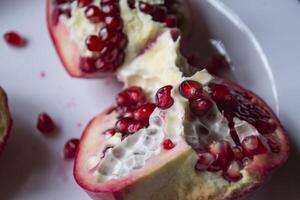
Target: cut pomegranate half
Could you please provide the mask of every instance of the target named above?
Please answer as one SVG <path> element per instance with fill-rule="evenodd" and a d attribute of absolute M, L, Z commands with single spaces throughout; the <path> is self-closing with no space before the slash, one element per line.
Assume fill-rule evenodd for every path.
<path fill-rule="evenodd" d="M 187 6 L 181 6 L 176 0 L 172 3 L 164 4 L 160 5 L 156 4 L 150 5 L 154 9 L 152 13 L 147 13 L 138 7 L 131 9 L 127 0 L 113 1 L 109 1 L 101 0 L 100 2 L 95 0 L 75 1 L 59 1 L 47 0 L 47 18 L 48 28 L 55 47 L 64 66 L 70 75 L 74 77 L 81 77 L 92 78 L 102 76 L 105 74 L 114 72 L 124 64 L 129 62 L 143 52 L 148 45 L 155 40 L 157 36 L 164 32 L 167 26 L 173 28 L 177 25 L 176 14 L 176 7 L 178 12 L 182 12 L 182 9 L 187 9 Z M 179 20 L 179 25 L 185 20 Z M 177 16 L 184 17 L 182 13 Z"/>
<path fill-rule="evenodd" d="M 142 125 L 135 113 L 124 118 L 126 111 L 136 113 L 139 107 L 138 103 L 127 105 L 127 110 L 119 105 L 111 112 L 105 112 L 94 118 L 86 128 L 79 144 L 74 170 L 74 176 L 79 185 L 84 188 L 93 199 L 123 200 L 136 199 L 178 200 L 187 199 L 193 200 L 202 199 L 230 199 L 244 196 L 249 192 L 261 185 L 269 173 L 286 161 L 289 153 L 289 143 L 285 132 L 279 121 L 265 102 L 253 93 L 232 82 L 211 76 L 206 71 L 202 71 L 189 78 L 182 78 L 178 84 L 165 86 L 160 88 L 172 89 L 172 97 L 174 101 L 171 105 L 160 107 L 154 107 L 148 115 L 146 124 Z M 170 99 L 170 92 L 159 89 L 146 98 L 153 100 L 157 91 L 160 95 L 160 99 Z M 194 96 L 194 87 L 202 90 Z M 131 123 L 134 128 L 128 132 Z M 129 88 L 120 93 L 129 91 L 133 90 Z M 139 90 L 138 95 L 142 96 L 143 92 Z M 152 104 L 149 100 L 146 104 Z M 175 134 L 169 130 L 175 130 Z"/>
<path fill-rule="evenodd" d="M 7 142 L 9 135 L 11 131 L 12 125 L 12 121 L 8 106 L 8 102 L 7 97 L 3 89 L 0 86 L 0 155 L 2 152 Z"/>

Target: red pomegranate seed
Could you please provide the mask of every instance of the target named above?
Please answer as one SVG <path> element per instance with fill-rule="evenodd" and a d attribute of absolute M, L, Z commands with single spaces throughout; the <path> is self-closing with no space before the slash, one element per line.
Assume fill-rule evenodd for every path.
<path fill-rule="evenodd" d="M 108 43 L 114 43 L 112 44 L 116 43 L 118 36 L 118 32 L 116 31 L 110 31 L 105 27 L 103 27 L 99 32 L 99 36 L 103 42 Z"/>
<path fill-rule="evenodd" d="M 189 106 L 192 113 L 200 117 L 204 116 L 205 115 L 212 109 L 213 105 L 212 101 L 208 99 L 204 98 L 200 98 L 195 100 L 194 100 L 190 102 Z"/>
<path fill-rule="evenodd" d="M 101 57 L 104 61 L 105 62 L 110 63 L 114 62 L 117 58 L 119 54 L 119 50 L 116 48 L 108 48 L 108 50 L 104 51 L 106 52 L 102 54 Z"/>
<path fill-rule="evenodd" d="M 143 12 L 149 14 L 153 12 L 154 10 L 154 6 L 150 4 L 143 2 L 139 2 L 139 9 Z"/>
<path fill-rule="evenodd" d="M 259 120 L 255 122 L 255 126 L 256 128 L 259 132 L 260 133 L 264 135 L 264 134 L 268 134 L 273 133 L 276 129 L 277 127 L 275 123 L 271 123 L 264 120 Z"/>
<path fill-rule="evenodd" d="M 130 107 L 123 107 L 119 110 L 121 111 L 119 112 L 122 117 L 133 118 L 134 118 L 134 115 L 135 109 Z"/>
<path fill-rule="evenodd" d="M 232 161 L 229 165 L 227 169 L 224 173 L 223 175 L 225 179 L 227 179 L 229 181 L 237 181 L 241 179 L 242 177 L 242 175 L 240 171 L 241 171 L 241 164 L 237 161 Z"/>
<path fill-rule="evenodd" d="M 79 140 L 77 139 L 71 139 L 68 141 L 67 142 L 64 147 L 64 158 L 67 159 L 73 159 L 75 157 L 77 149 L 79 142 Z"/>
<path fill-rule="evenodd" d="M 78 7 L 82 7 L 81 8 L 89 5 L 94 1 L 92 0 L 77 0 L 77 3 Z"/>
<path fill-rule="evenodd" d="M 111 3 L 109 4 L 104 4 L 101 8 L 103 13 L 107 15 L 114 16 L 118 16 L 120 14 L 120 10 L 118 5 L 115 3 Z"/>
<path fill-rule="evenodd" d="M 160 108 L 161 109 L 167 109 L 171 107 L 174 103 L 174 99 L 171 96 L 171 91 L 173 87 L 170 84 L 159 89 L 156 94 L 156 106 Z"/>
<path fill-rule="evenodd" d="M 179 91 L 182 96 L 190 100 L 193 100 L 201 97 L 203 92 L 203 89 L 201 84 L 195 81 L 191 80 L 186 80 L 181 83 L 179 87 Z"/>
<path fill-rule="evenodd" d="M 142 104 L 146 101 L 146 97 L 142 89 L 142 88 L 134 86 L 124 90 L 117 95 L 116 100 L 118 106 L 137 106 Z"/>
<path fill-rule="evenodd" d="M 104 15 L 100 9 L 100 8 L 94 5 L 92 5 L 88 6 L 85 10 L 85 15 L 87 18 L 91 23 L 99 23 L 104 21 Z"/>
<path fill-rule="evenodd" d="M 166 139 L 163 141 L 163 145 L 164 149 L 169 150 L 173 149 L 175 146 L 175 145 L 172 141 L 171 139 Z"/>
<path fill-rule="evenodd" d="M 220 54 L 215 54 L 217 55 L 214 55 L 210 58 L 208 60 L 206 64 L 206 68 L 208 71 L 210 73 L 214 75 L 221 76 L 225 74 L 223 73 L 230 73 L 231 69 L 230 70 L 230 65 L 227 60 L 226 57 Z"/>
<path fill-rule="evenodd" d="M 167 27 L 172 28 L 176 27 L 177 25 L 177 17 L 173 15 L 168 15 L 165 19 L 165 21 L 164 21 Z"/>
<path fill-rule="evenodd" d="M 234 154 L 234 158 L 237 160 L 242 161 L 244 157 L 242 148 L 240 146 L 236 146 L 232 148 L 233 154 Z"/>
<path fill-rule="evenodd" d="M 214 155 L 208 152 L 201 152 L 197 155 L 199 156 L 198 159 L 197 164 L 196 162 L 195 168 L 200 171 L 203 171 L 208 169 L 215 160 L 215 159 Z"/>
<path fill-rule="evenodd" d="M 116 45 L 117 45 L 119 49 L 123 49 L 127 46 L 128 42 L 127 36 L 123 33 L 118 33 L 117 36 Z"/>
<path fill-rule="evenodd" d="M 96 71 L 103 72 L 112 72 L 116 68 L 115 64 L 106 62 L 101 58 L 100 58 L 96 60 L 95 63 L 95 68 L 98 70 Z"/>
<path fill-rule="evenodd" d="M 92 36 L 87 36 L 89 37 L 85 40 L 87 41 L 85 42 L 87 47 L 90 51 L 97 52 L 101 51 L 104 48 L 104 44 L 99 37 L 95 35 L 90 35 Z"/>
<path fill-rule="evenodd" d="M 220 102 L 224 102 L 230 100 L 230 91 L 226 86 L 218 84 L 214 84 L 216 85 L 213 85 L 212 90 L 212 97 L 215 101 Z"/>
<path fill-rule="evenodd" d="M 40 115 L 39 113 L 37 124 L 37 129 L 41 132 L 45 134 L 49 134 L 54 132 L 57 128 L 50 116 L 46 113 L 41 113 Z"/>
<path fill-rule="evenodd" d="M 251 158 L 255 155 L 262 154 L 268 151 L 261 141 L 257 136 L 247 136 L 242 142 L 242 147 L 244 151 L 245 155 L 246 155 L 250 158 Z"/>
<path fill-rule="evenodd" d="M 123 23 L 121 18 L 120 17 L 116 17 L 108 16 L 106 17 L 105 18 L 105 22 L 106 26 L 108 29 L 109 30 L 114 31 L 112 30 L 118 31 L 122 29 L 123 27 Z"/>
<path fill-rule="evenodd" d="M 116 129 L 117 131 L 122 133 L 124 137 L 126 135 L 127 135 L 128 132 L 127 131 L 129 124 L 132 120 L 129 118 L 123 118 L 119 119 L 116 123 Z"/>
<path fill-rule="evenodd" d="M 129 134 L 132 134 L 145 127 L 143 125 L 141 122 L 137 121 L 133 121 L 131 122 L 130 122 L 128 126 L 127 131 Z"/>
<path fill-rule="evenodd" d="M 89 74 L 97 72 L 97 68 L 95 66 L 95 62 L 96 62 L 95 58 L 89 57 L 81 57 L 80 62 L 80 70 L 85 73 Z"/>
<path fill-rule="evenodd" d="M 180 36 L 181 35 L 180 30 L 176 28 L 172 28 L 171 33 L 170 31 L 171 35 L 171 36 L 174 42 L 176 42 Z"/>
<path fill-rule="evenodd" d="M 167 15 L 167 11 L 166 7 L 155 7 L 151 14 L 154 21 L 163 22 L 164 22 Z"/>
<path fill-rule="evenodd" d="M 149 123 L 149 120 L 150 116 L 154 110 L 156 106 L 155 105 L 150 103 L 147 103 L 143 105 L 138 108 L 137 109 L 135 113 L 135 119 L 139 121 L 143 122 L 147 124 Z"/>
<path fill-rule="evenodd" d="M 22 47 L 26 45 L 26 41 L 19 33 L 12 31 L 10 32 L 8 32 L 4 34 L 4 38 L 7 43 L 11 46 L 16 47 Z"/>
<path fill-rule="evenodd" d="M 107 135 L 112 135 L 112 136 L 116 134 L 116 133 L 115 129 L 109 129 L 105 131 L 104 134 Z"/>
<path fill-rule="evenodd" d="M 210 169 L 214 171 L 214 170 L 218 170 L 221 169 L 225 170 L 230 162 L 231 161 L 233 160 L 234 156 L 233 152 L 229 143 L 225 141 L 216 142 L 214 141 L 208 145 L 208 150 L 209 148 L 210 153 L 212 153 L 216 159 L 212 165 L 211 165 Z"/>

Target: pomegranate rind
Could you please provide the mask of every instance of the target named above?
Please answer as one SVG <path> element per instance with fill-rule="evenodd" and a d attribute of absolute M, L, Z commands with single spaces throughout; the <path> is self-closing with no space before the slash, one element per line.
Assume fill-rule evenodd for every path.
<path fill-rule="evenodd" d="M 0 86 L 0 154 L 2 153 L 7 143 L 10 133 L 11 133 L 12 123 L 11 115 L 9 111 L 8 104 L 8 100 L 6 94 L 2 88 Z"/>

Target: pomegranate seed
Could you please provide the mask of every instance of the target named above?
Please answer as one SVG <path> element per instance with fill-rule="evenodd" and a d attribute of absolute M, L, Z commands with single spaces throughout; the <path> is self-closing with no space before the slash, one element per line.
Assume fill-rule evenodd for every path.
<path fill-rule="evenodd" d="M 208 169 L 215 160 L 215 159 L 214 155 L 208 152 L 201 152 L 197 155 L 199 156 L 198 159 L 197 164 L 196 162 L 195 168 L 200 171 L 203 171 Z"/>
<path fill-rule="evenodd" d="M 271 123 L 263 120 L 259 120 L 255 122 L 255 126 L 256 128 L 259 132 L 260 133 L 264 135 L 266 134 L 270 134 L 274 132 L 275 131 L 277 127 L 275 123 Z"/>
<path fill-rule="evenodd" d="M 122 133 L 124 137 L 126 134 L 127 136 L 127 131 L 129 124 L 132 120 L 129 118 L 123 118 L 119 119 L 116 123 L 116 129 L 117 131 Z"/>
<path fill-rule="evenodd" d="M 226 57 L 220 54 L 217 54 L 213 56 L 207 61 L 206 68 L 208 71 L 209 72 L 214 75 L 221 76 L 225 74 L 223 73 L 227 73 L 230 72 L 230 65 L 227 60 Z"/>
<path fill-rule="evenodd" d="M 230 92 L 228 88 L 226 86 L 218 84 L 214 84 L 216 85 L 213 85 L 212 90 L 212 97 L 215 101 L 220 102 L 224 102 L 230 100 Z"/>
<path fill-rule="evenodd" d="M 120 10 L 118 5 L 115 3 L 111 3 L 113 4 L 104 4 L 101 9 L 102 9 L 102 12 L 107 15 L 114 16 L 118 16 L 120 14 Z"/>
<path fill-rule="evenodd" d="M 154 6 L 150 4 L 143 2 L 139 2 L 139 9 L 143 12 L 149 14 L 153 12 L 154 8 Z"/>
<path fill-rule="evenodd" d="M 165 19 L 165 21 L 164 21 L 167 27 L 172 28 L 176 27 L 177 25 L 177 17 L 173 15 L 168 15 Z"/>
<path fill-rule="evenodd" d="M 151 14 L 154 21 L 163 22 L 164 22 L 167 15 L 167 9 L 164 7 L 155 7 Z"/>
<path fill-rule="evenodd" d="M 93 1 L 94 0 L 77 0 L 77 3 L 78 7 L 82 8 L 83 7 L 90 5 Z"/>
<path fill-rule="evenodd" d="M 26 43 L 25 39 L 21 36 L 20 35 L 19 33 L 12 31 L 10 32 L 8 32 L 4 34 L 4 38 L 7 43 L 11 46 L 16 47 L 22 47 L 26 45 Z"/>
<path fill-rule="evenodd" d="M 143 104 L 146 100 L 146 97 L 142 89 L 142 88 L 134 86 L 124 90 L 117 95 L 116 101 L 118 106 L 135 106 Z"/>
<path fill-rule="evenodd" d="M 110 72 L 114 70 L 115 69 L 115 65 L 112 63 L 105 62 L 103 59 L 100 58 L 96 60 L 95 63 L 95 68 L 100 72 Z"/>
<path fill-rule="evenodd" d="M 130 107 L 124 107 L 120 109 L 120 114 L 122 117 L 133 118 L 134 118 L 134 115 L 135 109 Z"/>
<path fill-rule="evenodd" d="M 182 96 L 190 100 L 193 100 L 201 97 L 203 92 L 203 89 L 201 84 L 195 81 L 191 80 L 186 80 L 181 83 L 179 87 L 179 91 Z"/>
<path fill-rule="evenodd" d="M 45 134 L 49 134 L 54 132 L 56 129 L 57 128 L 50 116 L 46 113 L 41 113 L 40 115 L 39 113 L 37 124 L 37 129 L 41 132 Z"/>
<path fill-rule="evenodd" d="M 67 142 L 64 147 L 64 158 L 67 159 L 73 159 L 75 157 L 77 149 L 79 143 L 79 139 L 71 139 L 68 141 Z"/>
<path fill-rule="evenodd" d="M 117 44 L 119 49 L 123 49 L 127 46 L 128 42 L 127 36 L 123 33 L 118 33 L 117 36 L 116 44 Z"/>
<path fill-rule="evenodd" d="M 233 154 L 234 154 L 234 158 L 237 160 L 242 161 L 244 157 L 242 148 L 240 146 L 236 146 L 232 148 Z"/>
<path fill-rule="evenodd" d="M 175 146 L 175 145 L 172 141 L 171 139 L 166 139 L 163 141 L 163 145 L 164 149 L 169 150 L 173 149 Z"/>
<path fill-rule="evenodd" d="M 233 158 L 234 156 L 233 152 L 229 143 L 225 141 L 221 141 L 217 142 L 213 142 L 208 145 L 209 152 L 213 154 L 216 159 L 212 165 L 211 164 L 210 170 L 213 170 L 226 169 L 228 165 Z"/>
<path fill-rule="evenodd" d="M 89 57 L 81 57 L 80 62 L 80 68 L 82 72 L 90 74 L 93 73 L 97 72 L 97 68 L 95 66 L 95 58 Z"/>
<path fill-rule="evenodd" d="M 104 21 L 104 15 L 100 9 L 96 6 L 95 5 L 91 5 L 87 7 L 85 11 L 85 15 L 90 22 L 93 23 L 99 23 Z"/>
<path fill-rule="evenodd" d="M 104 44 L 98 36 L 92 35 L 91 36 L 87 36 L 89 37 L 87 38 L 85 43 L 86 43 L 87 48 L 91 51 L 96 52 L 98 52 L 102 50 L 104 46 Z"/>
<path fill-rule="evenodd" d="M 255 155 L 262 154 L 266 152 L 267 151 L 266 147 L 262 144 L 261 140 L 256 136 L 247 136 L 242 142 L 242 147 L 244 151 L 245 154 L 250 158 L 251 158 Z"/>
<path fill-rule="evenodd" d="M 119 50 L 116 48 L 108 48 L 105 53 L 104 52 L 102 56 L 101 54 L 101 58 L 105 61 L 104 62 L 110 63 L 114 62 L 117 58 L 119 54 Z"/>
<path fill-rule="evenodd" d="M 129 134 L 132 134 L 145 127 L 143 125 L 141 122 L 137 121 L 133 121 L 131 122 L 130 122 L 128 126 L 127 131 Z"/>
<path fill-rule="evenodd" d="M 156 106 L 155 105 L 150 103 L 147 103 L 143 105 L 138 108 L 135 113 L 135 119 L 137 120 L 148 124 L 149 122 L 150 115 L 151 115 L 154 110 Z"/>
<path fill-rule="evenodd" d="M 122 29 L 123 27 L 123 23 L 120 17 L 116 17 L 109 16 L 105 17 L 105 22 L 106 26 L 109 30 L 113 30 L 118 31 Z"/>
<path fill-rule="evenodd" d="M 175 28 L 171 29 L 171 30 L 170 34 L 171 32 L 171 36 L 174 42 L 176 42 L 180 36 L 181 34 L 179 29 Z"/>
<path fill-rule="evenodd" d="M 189 105 L 191 112 L 199 117 L 201 117 L 205 115 L 212 109 L 213 105 L 212 101 L 208 99 L 204 98 L 201 98 L 191 101 Z"/>
<path fill-rule="evenodd" d="M 103 42 L 108 43 L 108 42 L 111 43 L 116 43 L 118 36 L 118 32 L 114 31 L 110 31 L 105 27 L 103 27 L 99 32 L 99 36 Z"/>
<path fill-rule="evenodd" d="M 104 134 L 107 135 L 112 135 L 112 136 L 116 134 L 116 133 L 115 129 L 109 129 L 105 131 Z"/>
<path fill-rule="evenodd" d="M 227 179 L 229 181 L 237 181 L 241 179 L 242 178 L 242 174 L 240 173 L 241 169 L 241 164 L 237 161 L 232 161 L 229 165 L 227 169 L 224 173 L 223 175 L 225 179 Z"/>
<path fill-rule="evenodd" d="M 156 94 L 156 106 L 162 109 L 167 109 L 171 107 L 174 103 L 174 99 L 171 96 L 171 91 L 173 87 L 170 84 L 159 89 Z"/>

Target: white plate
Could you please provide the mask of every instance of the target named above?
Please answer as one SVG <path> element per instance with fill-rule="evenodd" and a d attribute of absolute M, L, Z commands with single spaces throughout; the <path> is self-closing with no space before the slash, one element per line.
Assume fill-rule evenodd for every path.
<path fill-rule="evenodd" d="M 0 83 L 7 91 L 14 120 L 14 128 L 10 142 L 3 156 L 0 160 L 0 200 L 61 200 L 65 199 L 80 200 L 89 199 L 85 193 L 76 185 L 72 176 L 72 162 L 64 162 L 61 155 L 64 143 L 71 137 L 79 137 L 85 125 L 89 119 L 111 104 L 115 93 L 122 87 L 113 79 L 93 80 L 82 80 L 70 78 L 63 68 L 55 52 L 47 31 L 45 20 L 45 2 L 30 0 L 25 1 L 11 0 L 1 0 L 0 5 L 0 35 L 9 30 L 17 30 L 30 40 L 28 47 L 23 49 L 11 49 L 0 39 L 0 56 L 1 60 L 0 73 Z M 235 74 L 239 82 L 258 93 L 266 99 L 276 111 L 282 109 L 277 102 L 276 91 L 271 70 L 258 44 L 244 24 L 224 7 L 214 1 L 202 1 L 190 0 L 199 6 L 211 32 L 214 39 L 221 39 L 226 46 L 235 67 Z M 37 114 L 44 111 L 51 114 L 60 127 L 60 134 L 53 138 L 46 138 L 35 129 Z M 264 190 L 256 195 L 256 199 L 265 199 L 273 195 L 269 190 L 278 179 L 288 181 L 286 171 L 295 169 L 297 163 L 289 163 Z M 211 3 L 221 10 L 220 14 Z M 47 74 L 43 79 L 41 73 Z"/>

